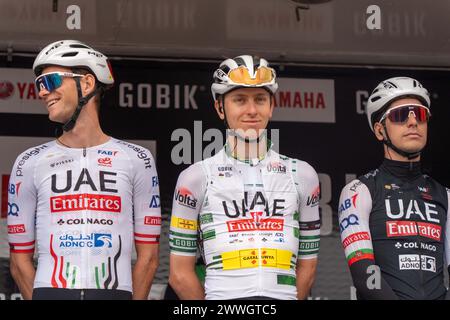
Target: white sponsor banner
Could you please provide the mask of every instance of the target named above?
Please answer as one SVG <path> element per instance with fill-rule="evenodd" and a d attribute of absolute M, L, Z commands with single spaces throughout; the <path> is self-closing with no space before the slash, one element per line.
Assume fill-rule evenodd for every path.
<path fill-rule="evenodd" d="M 335 123 L 335 103 L 334 80 L 328 79 L 314 79 L 292 78 L 278 78 L 279 88 L 275 96 L 275 107 L 272 119 L 274 121 L 304 122 Z"/>
<path fill-rule="evenodd" d="M 7 68 L 0 68 L 0 113 L 14 113 L 37 114 L 47 114 L 46 108 L 43 102 L 39 98 L 37 89 L 34 83 L 35 76 L 31 69 Z"/>
<path fill-rule="evenodd" d="M 232 0 L 227 2 L 226 13 L 226 34 L 228 39 L 233 40 L 237 39 L 242 40 L 258 41 L 273 42 L 273 40 L 294 43 L 332 43 L 334 38 L 333 36 L 334 14 L 333 15 L 334 6 L 333 2 L 314 6 L 311 6 L 309 10 L 298 10 L 300 21 L 297 19 L 296 4 L 289 1 L 257 0 Z"/>
<path fill-rule="evenodd" d="M 17 156 L 29 148 L 34 147 L 55 139 L 51 137 L 22 137 L 0 136 L 0 148 L 2 155 L 0 159 L 0 173 L 1 177 L 0 184 L 1 189 L 0 206 L 1 210 L 0 229 L 0 257 L 9 257 L 9 248 L 7 238 L 7 227 L 6 223 L 7 209 L 8 183 L 9 176 Z M 156 140 L 125 140 L 149 149 L 156 161 Z"/>
<path fill-rule="evenodd" d="M 0 0 L 0 30 L 8 30 L 11 34 L 15 34 L 23 32 L 27 34 L 37 34 L 41 37 L 46 34 L 53 35 L 62 34 L 70 35 L 75 39 L 77 35 L 84 34 L 92 35 L 97 32 L 96 1 L 86 0 L 62 0 L 54 1 L 4 0 Z M 71 30 L 67 26 L 67 21 L 70 24 L 78 13 L 80 22 L 80 29 Z M 75 9 L 72 5 L 79 7 Z M 56 8 L 53 7 L 56 2 Z M 50 43 L 49 41 L 43 45 Z"/>

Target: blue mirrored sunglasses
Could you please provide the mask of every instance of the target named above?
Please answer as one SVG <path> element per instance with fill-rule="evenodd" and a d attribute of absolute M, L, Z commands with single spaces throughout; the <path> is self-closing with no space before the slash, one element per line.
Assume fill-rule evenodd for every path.
<path fill-rule="evenodd" d="M 44 89 L 50 92 L 56 89 L 62 85 L 63 76 L 64 77 L 81 77 L 84 75 L 65 72 L 50 72 L 52 73 L 47 73 L 41 75 L 35 79 L 35 83 L 37 87 L 38 92 L 39 92 Z"/>

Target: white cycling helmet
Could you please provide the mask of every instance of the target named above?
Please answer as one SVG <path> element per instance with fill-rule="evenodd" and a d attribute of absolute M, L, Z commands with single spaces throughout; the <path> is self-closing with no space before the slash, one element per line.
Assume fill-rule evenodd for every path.
<path fill-rule="evenodd" d="M 211 87 L 211 89 L 214 100 L 217 100 L 217 95 L 222 95 L 234 89 L 245 87 L 260 87 L 265 88 L 273 94 L 277 91 L 278 85 L 276 82 L 276 74 L 274 69 L 270 68 L 267 60 L 249 55 L 243 55 L 228 59 L 223 61 L 213 75 L 214 81 Z"/>
<path fill-rule="evenodd" d="M 430 99 L 428 91 L 423 87 L 419 81 L 409 77 L 395 77 L 383 81 L 377 85 L 377 86 L 373 91 L 368 99 L 366 110 L 369 126 L 373 132 L 373 126 L 377 119 L 374 116 L 377 112 L 390 105 L 393 101 L 403 97 L 410 96 L 414 97 L 420 100 L 426 107 L 430 108 Z"/>
<path fill-rule="evenodd" d="M 54 65 L 72 68 L 87 68 L 93 73 L 99 82 L 107 86 L 111 86 L 114 82 L 114 80 L 107 57 L 91 47 L 77 40 L 62 40 L 51 43 L 47 46 L 39 53 L 34 62 L 33 66 L 33 70 L 36 76 L 40 75 L 43 68 L 50 65 Z"/>

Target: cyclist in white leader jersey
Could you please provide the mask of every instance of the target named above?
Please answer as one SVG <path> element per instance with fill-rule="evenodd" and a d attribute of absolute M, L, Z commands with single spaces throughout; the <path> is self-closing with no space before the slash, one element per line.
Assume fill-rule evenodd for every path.
<path fill-rule="evenodd" d="M 319 197 L 319 183 L 317 173 L 308 163 L 280 155 L 271 148 L 270 141 L 266 138 L 265 129 L 272 114 L 274 103 L 273 95 L 277 89 L 275 72 L 265 59 L 244 55 L 223 61 L 215 72 L 212 88 L 216 111 L 230 133 L 224 148 L 214 156 L 190 166 L 180 174 L 174 196 L 170 229 L 170 264 L 169 283 L 181 299 L 305 299 L 309 293 L 315 277 L 320 234 Z M 196 276 L 195 269 L 197 244 L 206 264 L 206 276 L 204 289 Z"/>
<path fill-rule="evenodd" d="M 63 134 L 56 140 L 27 150 L 17 157 L 10 178 L 9 199 L 8 232 L 10 246 L 11 272 L 25 299 L 147 299 L 158 261 L 158 251 L 161 220 L 158 179 L 155 164 L 150 151 L 142 147 L 107 136 L 100 127 L 98 113 L 101 95 L 114 83 L 108 60 L 103 54 L 80 42 L 72 40 L 63 40 L 50 44 L 42 50 L 35 60 L 33 67 L 40 96 L 48 110 L 50 120 L 63 124 Z M 136 247 L 137 258 L 133 271 L 131 267 L 133 239 Z M 36 271 L 32 261 L 37 246 L 38 263 Z"/>

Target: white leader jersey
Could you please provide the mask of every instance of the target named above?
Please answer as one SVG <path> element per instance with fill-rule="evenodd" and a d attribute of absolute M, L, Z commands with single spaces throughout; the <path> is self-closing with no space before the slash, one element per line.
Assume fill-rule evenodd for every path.
<path fill-rule="evenodd" d="M 131 258 L 133 243 L 155 244 L 159 242 L 161 223 L 159 184 L 155 163 L 150 151 L 140 146 L 116 139 L 110 138 L 107 143 L 89 148 L 71 148 L 65 147 L 54 141 L 31 148 L 19 155 L 11 172 L 8 191 L 8 235 L 11 252 L 18 253 L 33 253 L 37 245 L 38 263 L 34 288 L 44 287 L 84 289 L 115 289 L 132 291 Z"/>
<path fill-rule="evenodd" d="M 231 299 L 244 297 L 263 296 L 279 299 L 296 299 L 296 267 L 298 259 L 310 259 L 317 258 L 319 247 L 320 228 L 319 203 L 319 183 L 317 174 L 313 168 L 305 162 L 285 157 L 270 149 L 264 159 L 246 163 L 238 161 L 228 155 L 224 148 L 214 156 L 190 166 L 180 174 L 177 184 L 173 204 L 170 231 L 170 240 L 171 254 L 191 256 L 196 256 L 198 244 L 206 265 L 205 291 L 206 299 Z"/>

